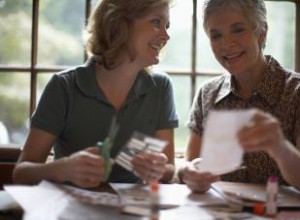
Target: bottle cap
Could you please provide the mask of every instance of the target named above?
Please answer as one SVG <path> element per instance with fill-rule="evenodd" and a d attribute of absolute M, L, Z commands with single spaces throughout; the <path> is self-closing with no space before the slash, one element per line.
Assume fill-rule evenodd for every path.
<path fill-rule="evenodd" d="M 268 179 L 269 182 L 278 182 L 278 177 L 276 176 L 270 176 Z"/>
<path fill-rule="evenodd" d="M 255 203 L 253 209 L 253 213 L 259 215 L 264 215 L 265 211 L 265 207 L 263 203 Z"/>
<path fill-rule="evenodd" d="M 155 192 L 159 190 L 159 183 L 157 182 L 150 182 L 150 188 L 152 192 Z"/>

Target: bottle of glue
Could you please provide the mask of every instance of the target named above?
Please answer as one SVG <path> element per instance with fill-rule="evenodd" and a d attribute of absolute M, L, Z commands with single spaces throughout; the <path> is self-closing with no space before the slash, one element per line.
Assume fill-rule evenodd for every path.
<path fill-rule="evenodd" d="M 278 178 L 275 176 L 271 176 L 268 178 L 266 192 L 267 193 L 266 210 L 266 215 L 272 217 L 276 216 L 277 212 L 277 203 L 278 185 Z"/>
<path fill-rule="evenodd" d="M 150 188 L 151 206 L 151 220 L 158 220 L 159 218 L 159 199 L 160 201 L 159 188 L 160 186 L 158 182 L 150 182 Z"/>

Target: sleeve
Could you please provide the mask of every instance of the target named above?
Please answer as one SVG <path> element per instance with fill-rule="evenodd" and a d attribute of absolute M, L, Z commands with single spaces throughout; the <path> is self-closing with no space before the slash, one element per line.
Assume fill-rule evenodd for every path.
<path fill-rule="evenodd" d="M 189 115 L 189 119 L 187 123 L 187 127 L 192 131 L 198 133 L 202 133 L 203 131 L 203 116 L 202 99 L 203 99 L 202 95 L 203 93 L 202 88 L 199 88 L 198 91 L 195 96 L 193 102 Z"/>
<path fill-rule="evenodd" d="M 178 118 L 175 106 L 174 94 L 173 90 L 173 86 L 169 77 L 166 73 L 163 78 L 164 78 L 163 82 L 161 86 L 161 94 L 162 94 L 160 107 L 161 105 L 160 118 L 159 123 L 157 128 L 158 130 L 163 129 L 175 128 L 178 127 Z"/>
<path fill-rule="evenodd" d="M 68 101 L 66 90 L 63 81 L 59 76 L 54 74 L 46 86 L 43 92 L 38 105 L 36 109 L 31 118 L 31 127 L 35 127 L 50 133 L 57 136 L 61 133 L 64 128 L 66 122 Z"/>
<path fill-rule="evenodd" d="M 294 97 L 295 103 L 295 127 L 293 137 L 296 142 L 296 145 L 297 148 L 300 152 L 300 147 L 299 145 L 300 143 L 297 143 L 300 139 L 300 86 L 299 84 L 297 91 L 296 89 L 296 93 Z"/>

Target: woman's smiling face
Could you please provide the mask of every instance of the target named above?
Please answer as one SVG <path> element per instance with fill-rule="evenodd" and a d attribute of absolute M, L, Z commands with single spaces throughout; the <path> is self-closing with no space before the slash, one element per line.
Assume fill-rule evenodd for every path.
<path fill-rule="evenodd" d="M 265 37 L 265 34 L 258 34 L 253 24 L 240 12 L 226 6 L 211 13 L 207 20 L 207 31 L 210 41 L 212 50 L 219 63 L 233 75 L 243 74 L 245 72 L 251 72 L 256 70 L 257 63 L 263 61 L 263 55 L 261 49 L 261 45 Z"/>
<path fill-rule="evenodd" d="M 169 28 L 169 8 L 167 5 L 165 6 L 155 8 L 149 12 L 146 16 L 140 18 L 134 21 L 131 30 L 130 46 L 136 54 L 134 62 L 137 62 L 144 67 L 150 66 L 159 63 L 159 54 L 161 50 L 166 44 L 170 38 L 166 30 Z"/>

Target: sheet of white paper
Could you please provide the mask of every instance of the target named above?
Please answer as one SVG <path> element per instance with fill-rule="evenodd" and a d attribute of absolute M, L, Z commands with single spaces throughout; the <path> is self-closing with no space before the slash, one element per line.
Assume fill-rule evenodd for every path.
<path fill-rule="evenodd" d="M 110 183 L 111 187 L 120 195 L 122 204 L 125 205 L 142 206 L 146 206 L 148 207 L 151 202 L 151 197 L 149 185 L 130 184 L 122 183 Z M 159 191 L 159 204 L 161 208 L 167 208 L 179 206 L 184 202 L 186 196 L 178 196 L 178 192 L 183 195 L 186 195 L 190 193 L 190 189 L 188 189 L 185 185 L 169 184 L 160 184 Z"/>
<path fill-rule="evenodd" d="M 0 193 L 0 211 L 4 211 L 14 209 L 20 209 L 20 207 L 16 201 L 5 191 L 1 190 Z"/>
<path fill-rule="evenodd" d="M 20 205 L 25 211 L 32 212 L 36 210 L 40 206 L 48 201 L 61 197 L 64 193 L 64 192 L 58 189 L 53 185 L 47 182 L 43 182 L 40 184 L 35 186 L 15 185 L 6 185 L 4 186 L 4 190 L 10 194 Z"/>
<path fill-rule="evenodd" d="M 8 185 L 4 186 L 5 191 L 9 193 L 18 203 L 24 210 L 25 212 L 23 220 L 39 220 L 37 219 L 53 220 L 57 219 L 60 214 L 67 205 L 70 197 L 63 191 L 58 189 L 55 185 L 47 181 L 43 181 L 38 185 L 34 186 L 16 185 Z"/>
<path fill-rule="evenodd" d="M 242 161 L 243 151 L 237 139 L 237 133 L 242 127 L 248 125 L 254 113 L 253 109 L 248 110 L 240 110 L 212 111 L 208 117 L 206 125 L 203 136 L 202 150 L 200 156 L 202 158 L 202 162 L 199 165 L 199 169 L 204 172 L 209 172 L 216 175 L 220 175 L 225 173 L 230 172 L 238 168 Z"/>
<path fill-rule="evenodd" d="M 94 204 L 103 204 L 109 206 L 119 206 L 120 204 L 119 198 L 117 195 L 104 192 L 94 192 L 70 186 L 66 186 L 61 184 L 55 184 L 48 181 L 43 181 L 38 185 L 34 186 L 16 185 L 8 185 L 4 186 L 5 191 L 15 199 L 18 203 L 25 211 L 24 220 L 38 220 L 42 219 L 47 220 L 54 220 L 58 219 L 70 203 L 77 201 L 83 203 L 96 205 Z"/>

